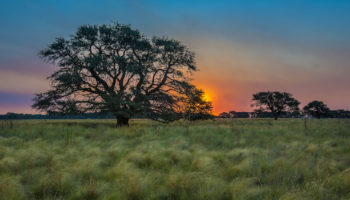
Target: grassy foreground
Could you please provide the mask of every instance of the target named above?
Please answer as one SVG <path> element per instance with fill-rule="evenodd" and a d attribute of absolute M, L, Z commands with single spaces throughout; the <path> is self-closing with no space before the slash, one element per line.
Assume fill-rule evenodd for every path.
<path fill-rule="evenodd" d="M 202 121 L 193 123 L 179 122 L 168 125 L 164 125 L 144 120 L 132 120 L 130 128 L 114 129 L 114 120 L 56 120 L 0 121 L 0 199 L 173 199 L 281 199 L 285 200 L 300 199 L 350 199 L 350 120 L 307 120 L 306 128 L 303 119 L 283 119 L 276 121 L 269 119 L 239 119 L 235 120 Z"/>

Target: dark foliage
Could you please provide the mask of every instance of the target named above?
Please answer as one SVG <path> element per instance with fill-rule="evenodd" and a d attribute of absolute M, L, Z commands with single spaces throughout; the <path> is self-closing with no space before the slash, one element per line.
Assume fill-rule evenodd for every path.
<path fill-rule="evenodd" d="M 247 112 L 243 112 L 229 111 L 228 113 L 226 112 L 220 113 L 218 116 L 218 118 L 249 118 L 251 117 L 251 113 Z"/>
<path fill-rule="evenodd" d="M 350 118 L 350 111 L 344 110 L 331 110 L 330 112 L 330 116 L 334 118 Z"/>
<path fill-rule="evenodd" d="M 81 26 L 76 33 L 68 39 L 58 38 L 45 49 L 40 52 L 40 56 L 49 62 L 58 65 L 59 69 L 48 78 L 51 82 L 52 89 L 44 93 L 37 94 L 35 98 L 33 108 L 47 112 L 60 112 L 72 114 L 81 113 L 107 111 L 113 114 L 118 119 L 118 125 L 128 125 L 128 120 L 137 115 L 142 115 L 155 120 L 166 122 L 178 119 L 178 113 L 176 113 L 176 101 L 183 86 L 189 81 L 188 76 L 196 70 L 194 54 L 178 41 L 172 39 L 156 37 L 149 39 L 136 30 L 127 25 L 116 23 L 112 25 L 91 25 Z"/>
<path fill-rule="evenodd" d="M 211 114 L 212 112 L 212 104 L 210 101 L 206 101 L 204 98 L 204 91 L 195 87 L 194 85 L 187 84 L 183 84 L 182 90 L 180 95 L 177 100 L 178 104 L 178 108 L 177 112 L 181 114 L 181 118 L 192 121 L 195 120 L 201 120 L 214 118 L 215 117 Z"/>
<path fill-rule="evenodd" d="M 97 113 L 90 113 L 74 114 L 58 113 L 40 114 L 32 114 L 12 113 L 8 113 L 4 115 L 0 115 L 0 120 L 6 120 L 25 119 L 111 119 L 115 117 L 109 113 L 103 113 L 99 112 Z"/>
<path fill-rule="evenodd" d="M 254 112 L 258 115 L 267 111 L 271 112 L 272 116 L 276 121 L 280 115 L 286 113 L 290 113 L 299 111 L 298 105 L 299 107 L 300 102 L 294 98 L 291 94 L 284 92 L 276 92 L 278 91 L 273 92 L 267 91 L 269 92 L 261 92 L 254 94 L 253 95 L 253 99 L 251 99 L 255 102 L 251 105 L 257 107 L 257 108 Z"/>
<path fill-rule="evenodd" d="M 296 111 L 292 112 L 282 112 L 279 116 L 279 118 L 298 118 L 302 117 L 301 113 L 299 111 Z M 251 116 L 253 118 L 274 118 L 274 114 L 273 116 L 272 112 L 253 112 Z"/>
<path fill-rule="evenodd" d="M 321 101 L 312 101 L 303 108 L 304 113 L 310 115 L 319 119 L 323 117 L 329 117 L 331 116 L 331 112 L 329 108 L 328 108 L 326 104 L 325 104 Z"/>

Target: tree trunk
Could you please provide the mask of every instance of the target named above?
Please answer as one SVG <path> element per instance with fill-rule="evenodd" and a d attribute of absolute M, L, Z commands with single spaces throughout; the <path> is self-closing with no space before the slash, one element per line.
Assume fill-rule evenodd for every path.
<path fill-rule="evenodd" d="M 117 127 L 129 126 L 129 118 L 128 118 L 121 116 L 116 116 L 117 122 Z"/>
<path fill-rule="evenodd" d="M 278 118 L 278 116 L 276 114 L 274 117 L 274 120 L 277 120 Z"/>

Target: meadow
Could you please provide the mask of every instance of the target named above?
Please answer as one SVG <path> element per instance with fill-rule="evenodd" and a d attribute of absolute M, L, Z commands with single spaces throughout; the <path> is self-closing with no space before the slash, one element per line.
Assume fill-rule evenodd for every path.
<path fill-rule="evenodd" d="M 281 119 L 276 121 L 271 119 L 236 119 L 232 120 L 224 120 L 189 122 L 183 121 L 166 124 L 161 124 L 145 120 L 132 120 L 130 127 L 115 128 L 115 120 L 34 120 L 0 121 L 0 200 L 23 199 L 128 199 L 132 200 L 143 199 L 200 199 L 204 200 L 237 199 L 279 199 L 283 200 L 302 199 L 350 199 L 350 120 L 326 119 L 319 120 L 313 119 Z"/>

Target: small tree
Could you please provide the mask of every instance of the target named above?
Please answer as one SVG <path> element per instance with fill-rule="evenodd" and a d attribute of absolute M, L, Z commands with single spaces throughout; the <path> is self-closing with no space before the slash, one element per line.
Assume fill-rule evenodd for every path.
<path fill-rule="evenodd" d="M 204 97 L 204 91 L 195 87 L 194 85 L 186 84 L 183 86 L 182 95 L 178 99 L 178 113 L 180 113 L 184 119 L 192 121 L 195 120 L 205 119 L 209 119 L 214 117 L 212 114 L 212 104 L 210 101 L 206 101 Z"/>
<path fill-rule="evenodd" d="M 326 104 L 325 104 L 321 101 L 313 101 L 309 103 L 303 108 L 303 110 L 305 114 L 308 114 L 319 119 L 322 117 L 326 117 L 330 116 L 330 110 L 327 106 Z"/>
<path fill-rule="evenodd" d="M 68 39 L 58 38 L 45 49 L 40 52 L 40 56 L 49 62 L 58 65 L 58 70 L 48 78 L 51 82 L 52 89 L 46 92 L 37 94 L 32 107 L 39 110 L 48 112 L 79 113 L 107 111 L 116 117 L 118 126 L 128 125 L 129 119 L 134 116 L 144 116 L 156 120 L 166 122 L 177 119 L 177 114 L 175 109 L 176 101 L 182 86 L 189 81 L 189 75 L 196 70 L 194 57 L 194 53 L 178 41 L 162 37 L 147 38 L 138 31 L 126 25 L 116 23 L 111 25 L 91 25 L 81 26 L 76 33 Z"/>
<path fill-rule="evenodd" d="M 300 102 L 294 98 L 291 94 L 284 92 L 276 92 L 278 91 L 272 92 L 268 91 L 266 92 L 261 92 L 254 94 L 253 95 L 253 102 L 252 107 L 258 107 L 255 110 L 256 113 L 267 112 L 265 111 L 270 111 L 273 116 L 276 121 L 282 113 L 290 112 L 294 112 L 299 110 L 298 106 L 299 106 Z"/>

